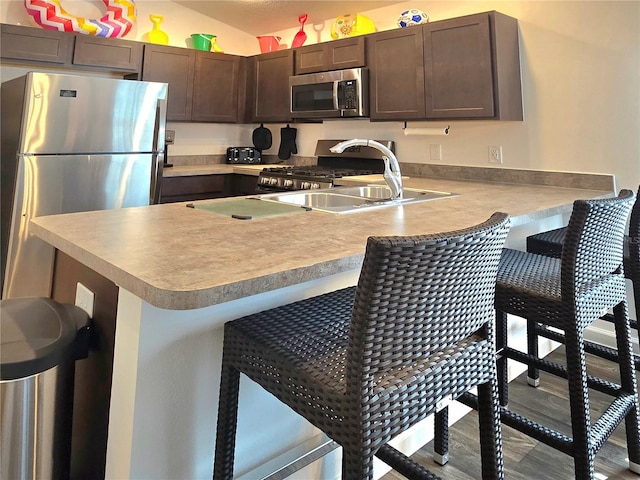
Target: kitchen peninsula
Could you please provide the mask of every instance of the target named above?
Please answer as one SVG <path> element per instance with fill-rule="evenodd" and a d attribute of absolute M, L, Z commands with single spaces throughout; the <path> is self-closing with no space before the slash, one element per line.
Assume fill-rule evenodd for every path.
<path fill-rule="evenodd" d="M 118 286 L 111 395 L 106 458 L 106 479 L 165 478 L 211 479 L 224 322 L 245 315 L 356 283 L 368 236 L 425 234 L 464 228 L 483 221 L 497 210 L 511 214 L 513 227 L 507 243 L 520 248 L 526 235 L 565 222 L 575 199 L 609 196 L 616 190 L 612 175 L 560 174 L 492 169 L 494 179 L 504 179 L 501 183 L 438 178 L 420 178 L 405 169 L 404 186 L 458 193 L 457 197 L 343 215 L 312 211 L 246 220 L 240 220 L 192 208 L 181 203 L 34 218 L 33 232 L 70 258 Z M 242 380 L 235 470 L 240 474 L 246 473 L 319 433 L 252 383 Z M 325 465 L 316 478 L 325 478 L 339 466 Z M 478 179 L 475 171 L 467 174 Z"/>

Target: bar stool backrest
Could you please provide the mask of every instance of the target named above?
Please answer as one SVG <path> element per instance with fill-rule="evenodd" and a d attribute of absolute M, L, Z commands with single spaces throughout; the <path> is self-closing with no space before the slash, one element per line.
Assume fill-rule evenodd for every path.
<path fill-rule="evenodd" d="M 610 275 L 621 275 L 621 267 L 623 263 L 624 243 L 624 236 L 630 212 L 635 196 L 631 190 L 621 190 L 617 198 L 586 200 L 575 200 L 572 213 L 568 224 L 561 257 L 561 291 L 563 300 L 576 299 L 581 288 L 599 281 L 603 281 Z"/>
<path fill-rule="evenodd" d="M 634 268 L 635 276 L 640 275 L 640 188 L 639 186 L 635 202 L 630 215 L 629 230 L 629 253 L 630 265 Z M 640 295 L 640 292 L 636 292 L 636 295 Z"/>
<path fill-rule="evenodd" d="M 347 356 L 347 393 L 362 398 L 372 391 L 383 375 L 387 382 L 396 370 L 403 379 L 412 371 L 424 371 L 434 353 L 441 352 L 465 339 L 484 327 L 491 328 L 494 315 L 494 295 L 498 264 L 510 224 L 508 214 L 496 213 L 485 222 L 472 228 L 441 234 L 406 237 L 372 237 L 368 239 L 364 261 L 354 299 Z M 490 332 L 483 330 L 485 338 Z"/>

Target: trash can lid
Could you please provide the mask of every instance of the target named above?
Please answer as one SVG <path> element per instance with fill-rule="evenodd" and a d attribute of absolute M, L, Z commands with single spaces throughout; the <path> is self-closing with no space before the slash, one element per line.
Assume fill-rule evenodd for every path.
<path fill-rule="evenodd" d="M 17 298 L 0 300 L 0 380 L 4 381 L 24 378 L 50 369 L 70 357 L 73 344 L 78 330 L 88 323 L 88 315 L 77 306 L 60 303 L 48 298 Z"/>

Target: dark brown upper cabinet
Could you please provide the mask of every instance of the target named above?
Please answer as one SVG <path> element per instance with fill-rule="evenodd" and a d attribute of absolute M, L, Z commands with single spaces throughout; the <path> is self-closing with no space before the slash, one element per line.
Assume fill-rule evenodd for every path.
<path fill-rule="evenodd" d="M 168 84 L 167 120 L 174 121 L 190 121 L 192 117 L 193 93 L 195 66 L 195 50 L 166 46 L 147 44 L 145 48 L 142 75 L 142 80 L 147 81 L 163 82 Z"/>
<path fill-rule="evenodd" d="M 26 62 L 34 62 L 59 65 L 69 65 L 71 61 L 75 36 L 62 32 L 14 25 L 2 24 L 0 28 L 0 55 L 3 60 Z"/>
<path fill-rule="evenodd" d="M 246 94 L 246 102 L 247 108 L 245 114 L 246 122 L 289 122 L 293 120 L 290 111 L 289 76 L 293 76 L 294 68 L 293 50 L 289 49 L 253 56 L 248 59 L 248 66 Z"/>
<path fill-rule="evenodd" d="M 495 12 L 490 12 L 426 24 L 423 28 L 424 34 L 426 117 L 430 118 L 523 120 L 517 19 Z"/>
<path fill-rule="evenodd" d="M 229 123 L 236 123 L 239 119 L 239 92 L 243 77 L 241 70 L 243 58 L 237 56 L 176 47 L 147 44 L 145 49 L 142 76 L 142 80 L 169 83 L 168 94 L 167 121 L 187 121 Z"/>
<path fill-rule="evenodd" d="M 523 120 L 517 19 L 495 12 L 487 12 L 403 29 L 373 34 L 369 38 L 367 61 L 370 71 L 370 116 L 372 120 L 451 119 Z"/>
<path fill-rule="evenodd" d="M 235 123 L 240 121 L 240 110 L 239 102 L 241 86 L 244 90 L 244 80 L 243 71 L 245 59 L 234 55 L 196 51 L 193 96 L 192 120 L 202 122 Z"/>
<path fill-rule="evenodd" d="M 356 37 L 321 43 L 301 47 L 294 50 L 295 60 L 295 75 L 301 74 L 314 73 L 333 70 L 362 67 L 365 66 L 365 36 Z"/>
<path fill-rule="evenodd" d="M 141 68 L 144 44 L 139 42 L 83 35 L 76 35 L 72 64 L 78 66 L 106 68 L 119 71 L 140 73 Z"/>
<path fill-rule="evenodd" d="M 91 70 L 102 70 L 138 74 L 140 70 L 144 45 L 139 42 L 77 34 L 21 26 L 1 24 L 1 56 L 3 60 L 29 63 L 48 64 L 72 68 L 85 68 Z"/>
<path fill-rule="evenodd" d="M 424 77 L 423 30 L 419 27 L 409 27 L 403 29 L 386 31 L 373 34 L 367 37 L 367 66 L 369 68 L 370 120 L 394 120 L 425 119 Z"/>

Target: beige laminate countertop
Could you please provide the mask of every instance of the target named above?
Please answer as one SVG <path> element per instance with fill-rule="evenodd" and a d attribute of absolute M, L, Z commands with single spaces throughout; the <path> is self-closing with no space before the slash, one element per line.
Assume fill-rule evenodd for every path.
<path fill-rule="evenodd" d="M 198 175 L 240 174 L 253 175 L 257 176 L 261 170 L 267 167 L 284 167 L 290 165 L 278 164 L 209 164 L 207 165 L 198 165 L 176 166 L 163 169 L 163 177 L 193 176 Z"/>
<path fill-rule="evenodd" d="M 367 237 L 373 235 L 409 235 L 448 231 L 468 227 L 483 221 L 496 211 L 510 213 L 514 226 L 569 212 L 575 199 L 610 195 L 612 191 L 515 184 L 508 184 L 407 177 L 404 186 L 454 192 L 460 196 L 428 202 L 341 215 L 315 211 L 246 220 L 240 220 L 186 207 L 186 203 L 181 203 L 40 217 L 32 220 L 32 232 L 65 253 L 151 304 L 161 308 L 176 310 L 204 307 L 324 277 L 360 267 Z"/>

